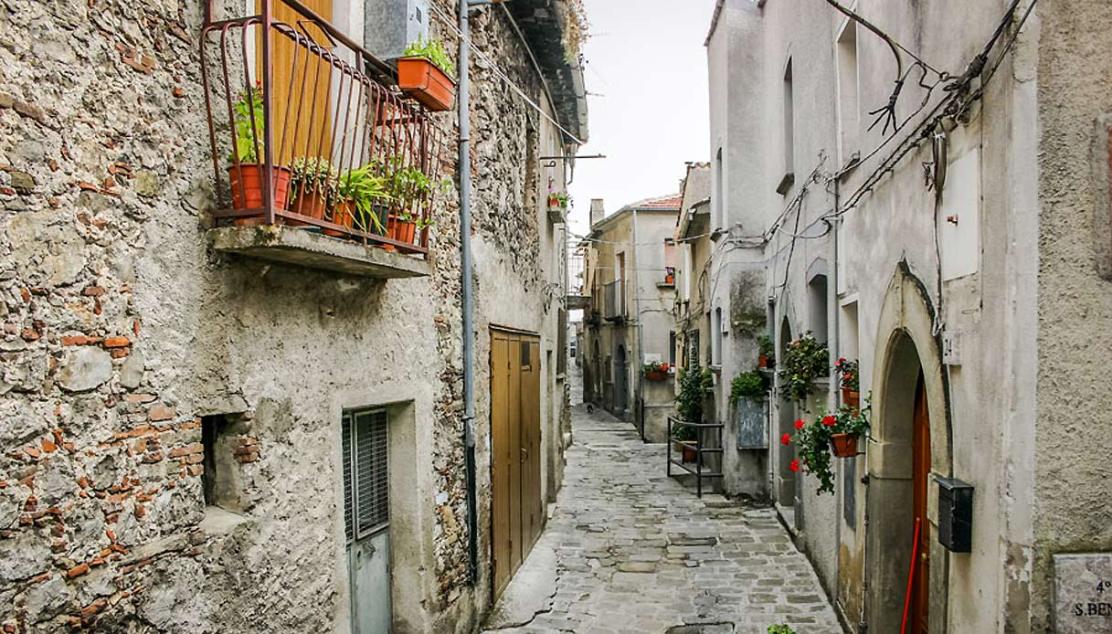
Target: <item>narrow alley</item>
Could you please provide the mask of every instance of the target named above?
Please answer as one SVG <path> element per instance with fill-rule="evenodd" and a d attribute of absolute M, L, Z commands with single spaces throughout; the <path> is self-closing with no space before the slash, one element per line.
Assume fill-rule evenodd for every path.
<path fill-rule="evenodd" d="M 749 508 L 718 495 L 706 494 L 701 498 L 664 473 L 664 445 L 642 443 L 634 427 L 597 408 L 590 414 L 577 393 L 572 394 L 574 444 L 568 449 L 565 482 L 540 540 L 502 597 L 487 624 L 487 632 L 664 633 L 765 633 L 771 624 L 788 623 L 800 634 L 826 634 L 842 631 L 810 565 L 792 543 L 770 508 Z"/>

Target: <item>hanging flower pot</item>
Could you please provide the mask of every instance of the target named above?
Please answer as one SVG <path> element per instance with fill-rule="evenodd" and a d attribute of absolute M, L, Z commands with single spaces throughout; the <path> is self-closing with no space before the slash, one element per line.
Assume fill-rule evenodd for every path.
<path fill-rule="evenodd" d="M 228 168 L 233 210 L 260 209 L 264 208 L 264 187 L 265 179 L 263 166 L 258 164 L 240 164 Z M 287 167 L 273 166 L 274 182 L 274 193 L 273 208 L 284 209 L 287 201 L 291 176 L 291 172 Z M 234 224 L 238 226 L 248 226 L 262 224 L 262 215 L 236 218 Z"/>
<path fill-rule="evenodd" d="M 835 433 L 831 435 L 830 441 L 833 453 L 836 457 L 843 458 L 847 458 L 856 456 L 858 452 L 858 436 L 845 433 Z"/>
<path fill-rule="evenodd" d="M 402 57 L 397 62 L 398 72 L 398 86 L 407 94 L 421 103 L 431 111 L 438 112 L 450 110 L 454 102 L 456 84 L 447 73 L 424 57 Z"/>
<path fill-rule="evenodd" d="M 762 353 L 758 357 L 758 367 L 763 369 L 768 367 L 768 356 Z"/>
<path fill-rule="evenodd" d="M 843 404 L 852 408 L 859 408 L 860 404 L 860 392 L 846 387 L 841 388 L 842 394 L 842 400 Z"/>

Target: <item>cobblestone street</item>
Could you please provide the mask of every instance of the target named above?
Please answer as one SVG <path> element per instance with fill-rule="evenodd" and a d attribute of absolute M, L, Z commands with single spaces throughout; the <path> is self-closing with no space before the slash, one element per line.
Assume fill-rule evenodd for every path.
<path fill-rule="evenodd" d="M 771 509 L 746 508 L 715 494 L 700 499 L 676 481 L 665 477 L 664 446 L 642 444 L 634 427 L 596 409 L 591 415 L 581 403 L 573 409 L 574 445 L 570 447 L 564 485 L 541 539 L 505 593 L 488 624 L 488 631 L 604 633 L 641 632 L 764 634 L 771 623 L 788 623 L 800 634 L 826 634 L 842 631 L 807 560 L 796 549 Z"/>

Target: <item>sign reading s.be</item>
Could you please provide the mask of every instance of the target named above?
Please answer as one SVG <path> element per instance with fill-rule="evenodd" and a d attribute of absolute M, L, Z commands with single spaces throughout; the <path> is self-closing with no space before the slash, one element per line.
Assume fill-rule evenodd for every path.
<path fill-rule="evenodd" d="M 1058 555 L 1054 556 L 1056 597 L 1055 631 L 1059 634 L 1112 634 L 1112 554 L 1108 553 Z"/>

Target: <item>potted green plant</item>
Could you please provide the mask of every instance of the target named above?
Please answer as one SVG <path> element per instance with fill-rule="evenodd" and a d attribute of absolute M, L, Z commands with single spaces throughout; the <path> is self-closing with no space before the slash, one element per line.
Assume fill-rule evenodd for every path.
<path fill-rule="evenodd" d="M 831 446 L 835 457 L 846 458 L 856 456 L 858 452 L 858 440 L 867 434 L 869 427 L 868 416 L 870 408 L 867 402 L 865 409 L 854 406 L 843 404 L 835 415 L 836 421 L 831 431 Z"/>
<path fill-rule="evenodd" d="M 440 40 L 419 38 L 403 51 L 403 56 L 397 62 L 399 88 L 434 112 L 446 111 L 452 108 L 455 94 L 455 66 L 447 54 Z"/>
<path fill-rule="evenodd" d="M 239 94 L 233 105 L 233 118 L 234 146 L 230 155 L 228 171 L 233 210 L 260 209 L 264 206 L 264 184 L 266 176 L 259 154 L 263 150 L 265 121 L 261 87 L 254 86 Z M 272 172 L 274 183 L 272 207 L 284 210 L 287 202 L 291 177 L 290 169 L 283 166 L 274 166 Z M 241 226 L 261 224 L 262 219 L 261 214 L 251 217 L 237 217 L 234 223 Z"/>
<path fill-rule="evenodd" d="M 676 425 L 673 429 L 673 433 L 672 438 L 675 444 L 675 448 L 681 453 L 681 458 L 684 463 L 694 462 L 697 457 L 697 453 L 694 443 L 697 437 L 697 429 L 689 426 Z"/>
<path fill-rule="evenodd" d="M 857 360 L 849 361 L 844 358 L 839 358 L 834 367 L 834 371 L 839 377 L 839 382 L 842 394 L 842 402 L 853 407 L 858 407 L 860 403 L 859 378 L 859 363 Z"/>
<path fill-rule="evenodd" d="M 781 394 L 789 400 L 800 402 L 806 399 L 814 390 L 815 379 L 829 375 L 829 353 L 826 345 L 817 341 L 809 331 L 802 337 L 789 343 L 784 352 L 784 357 L 780 363 L 779 376 L 781 380 Z"/>
<path fill-rule="evenodd" d="M 697 366 L 680 369 L 678 380 L 680 390 L 676 398 L 676 405 L 680 418 L 684 421 L 694 423 L 702 423 L 705 393 L 707 388 L 713 386 L 713 377 L 709 369 L 701 369 Z M 681 442 L 677 443 L 684 454 L 684 461 L 689 462 L 695 459 L 696 449 L 690 445 L 690 441 L 694 441 L 698 435 L 695 428 L 680 426 L 676 430 L 688 430 L 680 432 L 686 437 L 677 437 L 676 433 L 672 436 Z"/>
<path fill-rule="evenodd" d="M 409 244 L 413 242 L 416 234 L 418 221 L 422 217 L 411 211 L 420 207 L 432 189 L 432 181 L 425 173 L 415 167 L 404 167 L 402 157 L 394 157 L 386 161 L 384 168 L 386 175 L 385 186 L 392 204 L 387 223 L 387 236 L 397 241 Z M 394 250 L 393 245 L 386 245 L 387 250 Z"/>
<path fill-rule="evenodd" d="M 315 219 L 324 219 L 330 206 L 338 198 L 338 177 L 335 169 L 328 160 L 318 157 L 297 157 L 291 163 L 292 173 L 290 191 L 292 199 L 290 211 L 300 215 Z M 298 226 L 311 224 L 298 221 L 290 221 L 289 225 Z"/>
<path fill-rule="evenodd" d="M 548 195 L 547 204 L 548 210 L 566 210 L 569 202 L 569 198 L 566 193 L 553 191 L 550 191 Z"/>
<path fill-rule="evenodd" d="M 775 624 L 768 627 L 767 632 L 769 634 L 796 634 L 795 630 L 788 625 L 784 624 Z"/>
<path fill-rule="evenodd" d="M 337 190 L 337 201 L 331 211 L 331 222 L 347 229 L 357 225 L 360 230 L 369 233 L 383 234 L 385 230 L 384 216 L 377 208 L 375 204 L 390 201 L 386 186 L 386 178 L 375 174 L 372 165 L 369 164 L 349 170 L 340 175 Z M 345 232 L 333 229 L 324 229 L 325 234 L 334 237 L 343 237 Z"/>
<path fill-rule="evenodd" d="M 772 339 L 766 335 L 759 335 L 757 339 L 758 347 L 758 368 L 766 369 L 775 367 L 775 348 Z"/>
<path fill-rule="evenodd" d="M 737 406 L 741 399 L 749 399 L 755 401 L 761 401 L 765 399 L 768 389 L 767 379 L 757 371 L 750 371 L 738 374 L 731 382 L 730 401 L 730 405 Z"/>
<path fill-rule="evenodd" d="M 643 374 L 646 380 L 656 382 L 661 382 L 667 379 L 670 367 L 667 362 L 652 362 L 643 364 Z"/>

